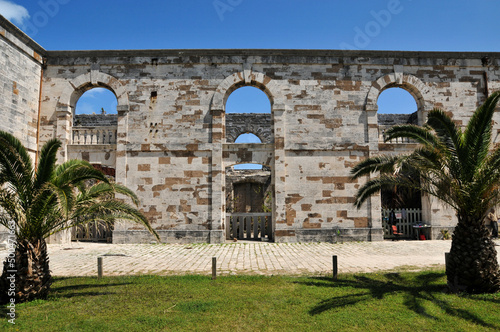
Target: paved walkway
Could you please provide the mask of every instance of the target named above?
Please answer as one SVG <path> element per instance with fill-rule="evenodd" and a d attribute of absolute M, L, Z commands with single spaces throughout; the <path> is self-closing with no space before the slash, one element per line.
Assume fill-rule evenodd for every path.
<path fill-rule="evenodd" d="M 314 243 L 293 244 L 256 242 L 240 242 L 214 245 L 204 244 L 181 245 L 177 244 L 137 244 L 123 245 L 74 242 L 70 245 L 49 244 L 50 267 L 54 276 L 95 276 L 97 272 L 97 257 L 103 256 L 103 267 L 104 275 L 128 275 L 151 274 L 165 275 L 180 274 L 211 274 L 212 257 L 217 257 L 217 270 L 219 275 L 236 274 L 251 274 L 274 275 L 278 274 L 295 275 L 326 275 L 332 273 L 332 255 L 338 256 L 338 273 L 348 273 L 399 270 L 419 270 L 437 267 L 444 267 L 444 253 L 450 251 L 451 241 L 440 241 L 408 241 L 352 242 L 340 244 Z M 0 250 L 0 259 L 4 259 L 7 254 L 7 250 Z"/>

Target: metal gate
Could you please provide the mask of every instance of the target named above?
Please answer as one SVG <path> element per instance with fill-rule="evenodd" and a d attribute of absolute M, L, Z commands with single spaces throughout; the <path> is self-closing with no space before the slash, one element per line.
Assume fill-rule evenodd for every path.
<path fill-rule="evenodd" d="M 272 241 L 272 213 L 267 213 L 258 212 L 256 213 L 226 213 L 226 239 L 249 240 L 265 240 Z"/>
<path fill-rule="evenodd" d="M 72 229 L 72 241 L 102 242 L 112 243 L 112 236 L 113 226 L 106 224 L 102 222 L 93 222 L 83 225 L 74 226 Z"/>

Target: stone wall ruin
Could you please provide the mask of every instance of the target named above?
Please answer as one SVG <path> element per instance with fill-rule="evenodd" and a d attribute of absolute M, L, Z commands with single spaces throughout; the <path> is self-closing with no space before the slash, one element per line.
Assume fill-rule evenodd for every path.
<path fill-rule="evenodd" d="M 363 181 L 351 181 L 349 174 L 354 165 L 365 158 L 383 153 L 404 153 L 416 147 L 410 142 L 383 142 L 377 111 L 377 100 L 380 92 L 392 87 L 402 87 L 415 98 L 418 108 L 414 121 L 423 125 L 428 111 L 437 107 L 451 114 L 457 123 L 466 124 L 472 112 L 492 92 L 500 88 L 500 54 L 472 52 L 421 52 L 306 50 L 134 50 L 112 51 L 46 51 L 7 21 L 0 18 L 1 61 L 10 63 L 0 68 L 2 123 L 15 119 L 2 128 L 22 137 L 33 151 L 49 139 L 56 137 L 64 143 L 58 160 L 80 158 L 116 170 L 116 180 L 137 192 L 142 202 L 141 208 L 165 242 L 202 242 L 219 243 L 225 241 L 226 197 L 226 168 L 241 163 L 256 163 L 270 168 L 272 194 L 272 229 L 275 242 L 333 241 L 339 232 L 345 240 L 379 241 L 383 239 L 380 211 L 380 196 L 375 196 L 358 210 L 353 207 L 354 194 Z M 93 87 L 104 87 L 113 92 L 118 100 L 116 123 L 105 127 L 89 126 L 86 137 L 74 123 L 74 109 L 79 97 Z M 268 96 L 272 106 L 271 114 L 261 119 L 268 125 L 259 126 L 240 115 L 225 114 L 225 102 L 231 93 L 241 86 L 256 86 Z M 432 199 L 423 196 L 423 218 L 432 228 L 432 237 L 436 239 L 440 230 L 452 228 L 456 222 L 453 212 Z M 153 239 L 142 227 L 120 222 L 114 229 L 113 243 L 149 242 Z M 235 136 L 249 131 L 261 138 L 262 143 L 234 143 Z M 494 116 L 494 132 L 500 132 L 500 114 Z"/>

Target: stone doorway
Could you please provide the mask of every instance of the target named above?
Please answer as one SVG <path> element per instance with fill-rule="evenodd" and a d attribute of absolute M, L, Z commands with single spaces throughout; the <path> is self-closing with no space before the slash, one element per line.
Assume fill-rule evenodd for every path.
<path fill-rule="evenodd" d="M 262 170 L 253 169 L 243 170 L 236 170 L 229 166 L 226 170 L 226 239 L 231 240 L 250 240 L 267 241 L 272 240 L 272 197 L 271 174 L 270 169 L 264 166 Z"/>
<path fill-rule="evenodd" d="M 246 182 L 234 184 L 233 189 L 234 196 L 232 204 L 233 204 L 233 212 L 238 213 L 264 212 L 264 185 L 260 183 Z"/>
<path fill-rule="evenodd" d="M 101 242 L 112 243 L 112 238 L 114 226 L 113 223 L 109 224 L 102 221 L 96 221 L 85 224 L 71 227 L 71 241 L 92 242 Z M 100 164 L 92 164 L 94 168 L 95 168 L 103 172 L 110 180 L 114 181 L 116 174 L 115 168 L 104 166 Z"/>

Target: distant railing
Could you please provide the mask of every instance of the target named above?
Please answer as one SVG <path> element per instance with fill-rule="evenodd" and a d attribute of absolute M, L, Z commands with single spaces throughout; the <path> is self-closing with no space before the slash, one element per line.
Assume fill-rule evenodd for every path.
<path fill-rule="evenodd" d="M 116 144 L 117 138 L 117 126 L 100 126 L 98 127 L 73 127 L 72 134 L 72 143 L 78 145 L 87 145 L 110 144 Z"/>
<path fill-rule="evenodd" d="M 106 242 L 111 243 L 112 241 L 113 226 L 100 222 L 90 222 L 89 224 L 73 226 L 71 230 L 72 241 L 78 241 L 101 242 Z"/>
<path fill-rule="evenodd" d="M 381 130 L 379 136 L 379 142 L 384 143 L 399 144 L 403 144 L 416 143 L 415 141 L 408 138 L 402 138 L 392 139 L 386 142 L 385 141 L 386 136 L 385 134 L 385 130 Z"/>
<path fill-rule="evenodd" d="M 261 240 L 265 239 L 269 240 L 272 238 L 271 221 L 272 220 L 271 213 L 265 213 L 262 212 L 258 213 L 226 213 L 226 235 L 227 239 L 248 240 Z"/>

